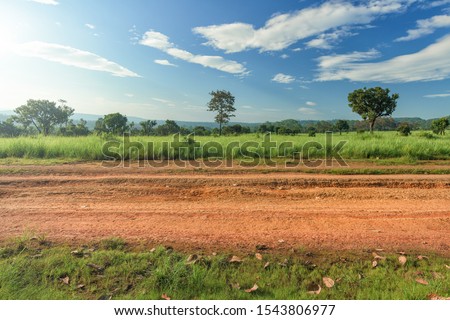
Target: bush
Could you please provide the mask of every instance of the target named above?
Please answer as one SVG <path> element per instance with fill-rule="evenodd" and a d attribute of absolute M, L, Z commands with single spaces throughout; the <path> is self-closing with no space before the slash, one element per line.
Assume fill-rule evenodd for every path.
<path fill-rule="evenodd" d="M 308 130 L 308 136 L 310 137 L 314 137 L 316 136 L 316 132 L 317 132 L 316 128 L 312 127 L 311 126 Z"/>
<path fill-rule="evenodd" d="M 411 133 L 411 128 L 409 124 L 407 123 L 402 123 L 398 126 L 397 130 L 399 134 L 399 135 L 404 136 L 409 136 Z"/>
<path fill-rule="evenodd" d="M 430 139 L 436 139 L 436 136 L 429 132 L 424 131 L 420 131 L 422 132 L 419 132 L 418 136 L 423 138 Z"/>

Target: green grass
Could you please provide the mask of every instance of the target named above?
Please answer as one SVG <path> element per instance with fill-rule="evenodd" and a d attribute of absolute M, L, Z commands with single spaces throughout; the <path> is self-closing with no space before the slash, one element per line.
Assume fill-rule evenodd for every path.
<path fill-rule="evenodd" d="M 159 247 L 154 250 L 128 246 L 122 239 L 107 239 L 98 243 L 72 248 L 66 245 L 53 245 L 44 238 L 24 237 L 3 244 L 0 250 L 0 299 L 160 299 L 163 293 L 174 299 L 426 299 L 431 293 L 446 297 L 450 294 L 449 259 L 432 254 L 428 254 L 428 259 L 418 260 L 415 254 L 408 255 L 406 264 L 402 266 L 398 260 L 398 254 L 378 253 L 388 258 L 379 261 L 377 268 L 372 267 L 373 256 L 370 251 L 365 253 L 308 253 L 301 249 L 294 253 L 263 253 L 263 261 L 256 259 L 253 252 L 238 254 L 243 261 L 237 264 L 230 263 L 230 255 L 221 253 L 217 255 L 200 255 L 196 263 L 187 263 L 188 253 L 176 252 L 169 248 Z M 307 293 L 312 283 L 322 285 L 322 291 L 317 295 Z M 323 277 L 329 277 L 335 280 L 335 286 L 327 289 L 322 282 Z M 251 288 L 256 282 L 259 287 L 255 292 L 247 293 L 245 289 Z M 424 285 L 416 282 L 417 277 L 425 279 L 430 284 Z M 270 262 L 269 267 L 264 268 L 265 262 Z"/>
<path fill-rule="evenodd" d="M 379 132 L 372 135 L 367 133 L 363 134 L 353 133 L 333 136 L 333 146 L 337 145 L 341 141 L 347 141 L 340 153 L 345 160 L 389 160 L 399 163 L 413 163 L 418 160 L 450 160 L 450 136 L 434 136 L 430 138 L 422 132 L 414 132 L 412 136 L 406 137 L 399 136 L 396 132 Z M 16 158 L 29 159 L 54 159 L 61 162 L 103 160 L 107 159 L 102 151 L 103 144 L 108 141 L 96 136 L 80 137 L 60 137 L 50 136 L 41 137 L 0 138 L 0 159 Z M 219 144 L 222 149 L 219 153 L 219 157 L 227 159 L 240 159 L 257 154 L 261 159 L 270 156 L 261 148 L 262 136 L 257 134 L 248 134 L 243 136 L 212 137 L 195 137 L 196 141 L 200 142 L 203 147 L 208 140 Z M 173 159 L 176 155 L 164 145 L 172 141 L 172 137 L 132 137 L 130 142 L 140 142 L 144 147 L 139 153 L 135 150 L 123 157 L 134 159 L 140 158 Z M 315 138 L 304 134 L 296 136 L 290 136 L 272 135 L 272 140 L 278 144 L 291 142 L 293 146 L 288 146 L 283 153 L 277 148 L 272 149 L 271 157 L 290 158 L 299 157 L 303 147 L 309 142 L 325 143 L 325 134 L 319 134 Z M 194 154 L 183 151 L 182 158 L 206 158 L 212 155 L 214 150 L 199 149 Z M 226 148 L 233 142 L 241 145 L 249 141 L 255 142 L 260 145 L 256 148 L 250 147 L 241 151 L 237 148 Z M 312 159 L 323 159 L 325 155 L 325 149 L 310 148 L 308 153 Z M 154 143 L 154 149 L 150 150 L 148 143 Z M 117 136 L 114 141 L 122 141 Z M 124 150 L 118 150 L 122 156 Z"/>

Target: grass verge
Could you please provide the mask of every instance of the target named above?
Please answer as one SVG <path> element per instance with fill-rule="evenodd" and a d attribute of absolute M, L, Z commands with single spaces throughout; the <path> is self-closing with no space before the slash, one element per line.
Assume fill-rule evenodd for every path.
<path fill-rule="evenodd" d="M 150 250 L 129 247 L 122 239 L 109 239 L 89 245 L 72 248 L 66 245 L 55 245 L 42 238 L 24 236 L 4 244 L 0 251 L 0 299 L 161 299 L 163 294 L 175 299 L 428 299 L 434 297 L 448 297 L 450 290 L 449 259 L 432 254 L 427 255 L 405 254 L 406 260 L 400 261 L 398 253 L 370 252 L 356 255 L 348 253 L 310 253 L 302 249 L 284 254 L 264 251 L 257 251 L 236 257 L 225 254 L 202 255 L 177 252 L 170 248 L 160 247 Z"/>

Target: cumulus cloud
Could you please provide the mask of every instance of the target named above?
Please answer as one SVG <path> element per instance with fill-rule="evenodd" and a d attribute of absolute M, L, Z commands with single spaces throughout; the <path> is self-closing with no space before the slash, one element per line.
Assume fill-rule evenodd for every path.
<path fill-rule="evenodd" d="M 293 76 L 284 74 L 282 73 L 277 73 L 272 79 L 273 82 L 281 83 L 283 84 L 287 84 L 291 83 L 295 81 L 295 79 Z"/>
<path fill-rule="evenodd" d="M 177 67 L 177 65 L 173 64 L 167 60 L 165 59 L 161 60 L 157 59 L 153 61 L 155 62 L 154 63 L 166 66 L 170 66 Z"/>
<path fill-rule="evenodd" d="M 151 30 L 145 33 L 139 43 L 146 46 L 158 49 L 166 53 L 175 58 L 207 67 L 215 69 L 220 71 L 238 75 L 246 75 L 248 72 L 243 65 L 235 61 L 227 60 L 220 56 L 196 55 L 184 50 L 177 48 L 174 44 L 169 41 L 169 37 L 159 32 Z"/>
<path fill-rule="evenodd" d="M 316 103 L 311 101 L 307 101 L 306 104 L 306 105 L 311 106 L 315 106 L 318 104 Z"/>
<path fill-rule="evenodd" d="M 91 70 L 106 72 L 119 77 L 140 77 L 139 75 L 114 62 L 108 60 L 102 57 L 90 52 L 58 44 L 37 41 L 33 41 L 20 45 L 17 50 L 17 53 L 24 56 L 40 58 L 46 60 L 59 63 L 65 65 Z"/>
<path fill-rule="evenodd" d="M 414 40 L 429 34 L 432 34 L 435 30 L 439 28 L 450 27 L 450 15 L 438 15 L 432 17 L 428 19 L 418 20 L 416 23 L 418 28 L 414 29 L 407 30 L 407 35 L 396 39 L 397 42 Z"/>
<path fill-rule="evenodd" d="M 54 0 L 29 0 L 37 3 L 39 3 L 49 5 L 57 5 L 59 4 L 58 1 Z"/>
<path fill-rule="evenodd" d="M 345 55 L 340 55 L 324 56 L 319 58 L 319 73 L 316 78 L 316 81 L 342 80 L 347 79 L 353 81 L 360 81 L 365 82 L 372 81 L 388 83 L 403 83 L 417 81 L 425 81 L 442 80 L 450 77 L 450 35 L 448 35 L 439 40 L 418 52 L 406 55 L 398 56 L 388 60 L 370 63 L 361 61 L 377 57 L 378 53 L 374 50 L 367 52 L 357 52 Z"/>
<path fill-rule="evenodd" d="M 86 22 L 85 26 L 90 29 L 92 30 L 96 28 L 95 27 L 93 24 L 87 23 Z"/>
<path fill-rule="evenodd" d="M 279 14 L 266 21 L 265 25 L 258 29 L 250 24 L 239 22 L 229 24 L 215 25 L 193 28 L 194 32 L 208 40 L 205 44 L 224 51 L 228 53 L 239 52 L 250 49 L 258 49 L 262 51 L 276 51 L 284 49 L 302 39 L 322 34 L 327 31 L 346 26 L 352 26 L 370 23 L 378 17 L 387 14 L 400 12 L 406 9 L 413 0 L 373 0 L 354 4 L 348 1 L 328 1 L 319 6 L 312 7 L 289 13 Z M 313 46 L 324 45 L 326 39 L 319 39 L 309 44 Z M 328 37 L 333 37 L 331 33 Z"/>

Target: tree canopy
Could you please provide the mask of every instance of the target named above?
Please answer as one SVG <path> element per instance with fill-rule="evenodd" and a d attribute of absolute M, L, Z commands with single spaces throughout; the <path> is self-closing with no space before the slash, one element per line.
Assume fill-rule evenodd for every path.
<path fill-rule="evenodd" d="M 431 130 L 436 134 L 442 135 L 445 135 L 445 131 L 449 125 L 449 118 L 445 117 L 442 118 L 438 119 L 437 119 L 432 122 Z"/>
<path fill-rule="evenodd" d="M 65 105 L 66 101 L 59 99 L 60 105 L 56 107 L 56 103 L 48 100 L 37 100 L 29 99 L 26 105 L 22 105 L 13 111 L 17 114 L 11 118 L 12 120 L 23 125 L 26 128 L 32 125 L 37 129 L 40 134 L 48 135 L 56 125 L 66 125 L 74 112 L 74 109 Z"/>
<path fill-rule="evenodd" d="M 215 117 L 215 121 L 219 124 L 219 135 L 223 134 L 222 133 L 222 125 L 228 123 L 231 117 L 236 116 L 232 113 L 236 111 L 235 107 L 234 109 L 235 98 L 229 91 L 220 90 L 209 92 L 212 97 L 208 104 L 208 111 L 212 111 L 217 113 Z"/>
<path fill-rule="evenodd" d="M 370 132 L 373 133 L 373 129 L 377 118 L 387 116 L 391 116 L 395 110 L 399 96 L 397 93 L 389 95 L 390 91 L 388 88 L 384 89 L 380 87 L 368 88 L 361 89 L 358 89 L 352 92 L 348 96 L 349 105 L 352 109 L 352 111 L 358 113 L 365 120 L 369 121 Z"/>

